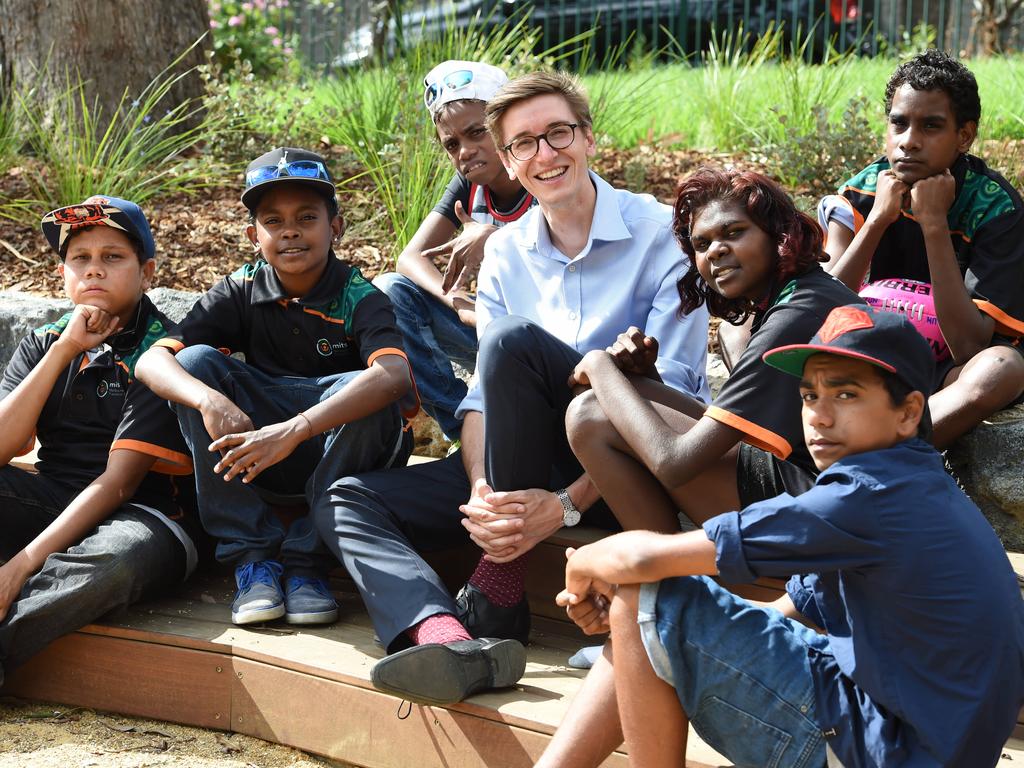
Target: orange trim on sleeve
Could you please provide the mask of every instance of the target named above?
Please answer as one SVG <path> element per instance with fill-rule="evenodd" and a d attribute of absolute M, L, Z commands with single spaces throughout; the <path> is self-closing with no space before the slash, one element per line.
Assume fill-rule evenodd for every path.
<path fill-rule="evenodd" d="M 705 415 L 713 419 L 744 433 L 743 442 L 771 453 L 781 460 L 785 460 L 792 452 L 792 447 L 784 438 L 756 424 L 725 410 L 712 405 L 707 408 Z"/>
<path fill-rule="evenodd" d="M 1015 337 L 1024 336 L 1024 322 L 1011 316 L 990 302 L 981 300 L 973 300 L 979 310 L 993 318 L 996 324 L 995 330 L 999 333 Z"/>
<path fill-rule="evenodd" d="M 406 353 L 402 350 L 398 348 L 381 348 L 372 352 L 367 361 L 368 368 L 378 358 L 385 355 L 398 355 L 404 359 L 408 365 L 408 359 Z"/>
<path fill-rule="evenodd" d="M 178 340 L 166 337 L 164 337 L 154 342 L 151 346 L 154 347 L 164 347 L 169 349 L 175 354 L 185 348 L 186 345 L 182 342 Z"/>
<path fill-rule="evenodd" d="M 173 475 L 188 475 L 193 473 L 193 467 L 191 457 L 185 454 L 170 450 L 147 442 L 130 439 L 120 439 L 111 444 L 110 451 L 122 449 L 134 451 L 158 458 L 151 470 L 162 474 Z"/>

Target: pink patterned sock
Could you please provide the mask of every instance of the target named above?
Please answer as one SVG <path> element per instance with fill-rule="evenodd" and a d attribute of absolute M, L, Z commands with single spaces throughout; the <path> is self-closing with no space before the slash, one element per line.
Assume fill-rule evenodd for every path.
<path fill-rule="evenodd" d="M 526 555 L 506 563 L 495 563 L 481 557 L 475 571 L 468 581 L 485 595 L 490 602 L 499 607 L 511 607 L 516 605 L 523 599 L 526 564 Z"/>
<path fill-rule="evenodd" d="M 409 629 L 405 632 L 415 645 L 422 645 L 430 643 L 446 643 L 461 640 L 469 640 L 473 638 L 460 621 L 454 615 L 446 613 L 431 615 Z"/>

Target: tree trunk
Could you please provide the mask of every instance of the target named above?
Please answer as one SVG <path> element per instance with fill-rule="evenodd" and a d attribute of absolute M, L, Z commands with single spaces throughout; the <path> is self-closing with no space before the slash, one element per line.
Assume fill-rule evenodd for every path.
<path fill-rule="evenodd" d="M 35 89 L 36 95 L 44 99 L 67 88 L 69 78 L 76 84 L 76 72 L 86 84 L 85 93 L 91 106 L 94 98 L 108 119 L 126 91 L 129 105 L 149 82 L 210 28 L 206 0 L 0 0 L 0 91 Z M 194 72 L 177 83 L 169 96 L 174 104 L 202 95 L 202 81 Z M 204 62 L 203 49 L 197 47 L 178 65 L 184 70 Z"/>

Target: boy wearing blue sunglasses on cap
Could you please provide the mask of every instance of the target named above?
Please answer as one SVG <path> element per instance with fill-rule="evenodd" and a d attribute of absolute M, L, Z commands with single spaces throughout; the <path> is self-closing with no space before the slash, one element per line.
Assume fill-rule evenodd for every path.
<path fill-rule="evenodd" d="M 139 360 L 139 378 L 171 403 L 195 458 L 199 511 L 205 529 L 217 539 L 217 560 L 234 565 L 238 591 L 232 606 L 232 620 L 239 625 L 281 618 L 296 624 L 330 623 L 337 618 L 337 606 L 323 579 L 332 563 L 306 514 L 285 527 L 272 511 L 272 505 L 303 498 L 310 507 L 338 476 L 404 464 L 411 448 L 411 433 L 404 429 L 403 415 L 410 418 L 418 408 L 412 376 L 389 299 L 332 251 L 343 231 L 333 182 L 323 157 L 302 149 L 276 148 L 249 164 L 241 199 L 251 217 L 246 232 L 258 258 L 216 284 L 197 303 L 175 331 Z M 241 352 L 244 362 L 230 355 Z"/>
<path fill-rule="evenodd" d="M 42 218 L 42 230 L 59 261 L 57 267 L 74 310 L 28 334 L 18 345 L 0 381 L 0 564 L 0 679 L 57 638 L 184 579 L 195 566 L 198 525 L 188 491 L 192 464 L 176 422 L 165 403 L 134 378 L 135 360 L 172 326 L 145 295 L 155 272 L 155 245 L 148 222 L 136 203 L 108 196 L 97 196 L 77 204 L 56 209 Z M 15 456 L 28 452 L 38 438 L 39 448 L 35 474 L 9 464 Z"/>
<path fill-rule="evenodd" d="M 457 171 L 441 199 L 424 220 L 397 259 L 397 272 L 381 275 L 373 281 L 394 303 L 398 325 L 404 335 L 425 410 L 437 421 L 447 438 L 458 439 L 463 422 L 454 413 L 467 392 L 466 384 L 453 374 L 452 360 L 473 371 L 477 348 L 475 297 L 466 290 L 483 258 L 484 244 L 497 229 L 517 220 L 534 205 L 534 198 L 505 172 L 493 141 L 485 126 L 484 106 L 508 79 L 502 69 L 479 62 L 449 60 L 433 68 L 424 79 L 424 102 L 435 124 L 438 140 Z"/>

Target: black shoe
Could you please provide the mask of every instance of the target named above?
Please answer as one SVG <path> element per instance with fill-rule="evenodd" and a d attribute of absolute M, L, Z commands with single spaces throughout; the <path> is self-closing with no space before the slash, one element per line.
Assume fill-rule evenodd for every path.
<path fill-rule="evenodd" d="M 524 645 L 528 644 L 531 618 L 528 601 L 525 596 L 518 604 L 510 607 L 500 607 L 495 605 L 475 586 L 467 582 L 460 590 L 455 599 L 457 610 L 456 615 L 474 638 L 495 637 L 517 640 Z"/>
<path fill-rule="evenodd" d="M 525 672 L 526 650 L 518 641 L 488 638 L 471 640 L 463 640 L 442 644 L 435 643 L 415 646 L 386 657 L 378 662 L 371 671 L 371 681 L 377 689 L 420 704 L 445 705 L 457 703 L 477 692 L 515 685 Z"/>

